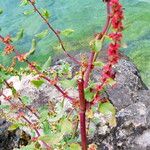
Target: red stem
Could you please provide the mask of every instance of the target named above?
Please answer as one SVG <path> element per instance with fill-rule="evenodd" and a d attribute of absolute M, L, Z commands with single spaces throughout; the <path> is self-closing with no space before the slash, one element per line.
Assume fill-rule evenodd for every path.
<path fill-rule="evenodd" d="M 52 85 L 66 98 L 70 101 L 73 102 L 75 99 L 71 97 L 65 92 L 64 93 L 64 89 L 63 91 L 57 84 Z M 33 66 L 32 67 L 39 75 L 42 74 L 38 69 L 37 71 L 37 68 L 31 64 L 28 60 L 25 60 L 27 64 L 31 65 L 29 66 Z M 49 82 L 51 85 L 52 82 L 48 77 L 44 76 L 42 76 L 42 78 Z"/>
<path fill-rule="evenodd" d="M 80 98 L 80 113 L 79 111 L 80 119 L 80 130 L 81 138 L 82 150 L 87 150 L 87 143 L 86 128 L 86 115 L 85 117 L 86 109 L 86 101 L 84 95 L 84 83 L 83 79 L 79 79 L 78 82 L 79 100 Z"/>
<path fill-rule="evenodd" d="M 30 125 L 32 125 L 32 123 L 29 119 L 24 116 L 21 117 L 26 121 L 24 122 L 26 122 Z M 42 142 L 45 146 L 47 150 L 52 150 L 52 149 L 48 144 L 43 141 Z M 34 129 L 38 137 L 40 136 L 40 135 L 39 131 L 35 128 Z M 2 93 L 2 95 L 6 98 L 8 97 L 6 95 Z M 13 104 L 11 101 L 7 101 L 11 104 L 9 105 L 13 105 Z"/>
<path fill-rule="evenodd" d="M 50 146 L 46 143 L 43 141 L 42 142 L 45 146 L 47 150 L 52 150 Z M 31 120 L 29 120 L 24 116 L 21 117 L 30 125 L 32 125 L 32 122 L 29 121 Z M 38 137 L 40 136 L 40 135 L 39 131 L 35 128 L 34 129 Z"/>
<path fill-rule="evenodd" d="M 87 88 L 90 76 L 90 74 L 93 68 L 93 64 L 95 53 L 96 52 L 92 51 L 89 58 L 88 65 L 85 75 L 85 76 L 84 88 Z"/>
<path fill-rule="evenodd" d="M 40 119 L 40 117 L 35 113 L 31 110 L 31 108 L 25 105 L 26 108 L 38 119 Z M 5 80 L 4 79 L 5 84 L 11 89 L 14 87 L 10 86 L 10 84 Z M 21 97 L 18 97 L 19 101 L 24 105 L 23 101 L 22 101 Z"/>
<path fill-rule="evenodd" d="M 82 64 L 79 62 L 79 61 L 69 54 L 67 52 L 64 46 L 63 42 L 61 38 L 57 32 L 48 21 L 40 12 L 36 6 L 35 7 L 35 3 L 34 3 L 30 0 L 29 1 L 33 7 L 34 9 L 44 21 L 52 32 L 54 33 L 58 40 L 65 54 L 66 55 L 72 60 L 76 63 L 80 65 Z"/>
<path fill-rule="evenodd" d="M 85 89 L 88 85 L 91 72 L 93 69 L 94 68 L 93 63 L 95 60 L 94 59 L 95 53 L 96 52 L 92 51 L 89 58 L 88 65 L 85 75 L 85 79 L 84 86 Z M 103 38 L 103 37 L 109 28 L 110 20 L 111 19 L 110 14 L 110 4 L 111 3 L 107 2 L 107 18 L 106 23 L 101 33 L 99 33 L 103 35 L 102 36 L 101 38 Z M 98 35 L 96 38 L 97 38 L 100 36 Z"/>
<path fill-rule="evenodd" d="M 103 35 L 107 32 L 109 25 L 111 17 L 110 16 L 110 2 L 107 2 L 107 18 L 106 23 L 103 29 L 102 33 Z"/>

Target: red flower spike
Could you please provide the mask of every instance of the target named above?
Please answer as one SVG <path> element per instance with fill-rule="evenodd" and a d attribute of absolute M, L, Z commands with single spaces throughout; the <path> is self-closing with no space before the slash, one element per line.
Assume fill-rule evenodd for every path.
<path fill-rule="evenodd" d="M 122 38 L 122 33 L 118 32 L 119 33 L 110 33 L 109 36 L 112 40 L 120 42 Z"/>

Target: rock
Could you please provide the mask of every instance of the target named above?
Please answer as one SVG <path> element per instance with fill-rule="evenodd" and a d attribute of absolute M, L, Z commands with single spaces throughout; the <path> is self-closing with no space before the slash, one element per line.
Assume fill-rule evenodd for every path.
<path fill-rule="evenodd" d="M 13 150 L 15 148 L 20 148 L 20 146 L 24 146 L 28 144 L 30 140 L 31 137 L 25 132 L 19 129 L 12 131 L 8 131 L 8 127 L 12 124 L 4 119 L 0 119 L 0 150 Z"/>
<path fill-rule="evenodd" d="M 117 125 L 115 128 L 111 128 L 106 124 L 97 124 L 97 127 L 95 131 L 94 136 L 89 138 L 89 143 L 95 143 L 98 147 L 99 150 L 150 150 L 150 144 L 149 140 L 150 136 L 150 91 L 145 85 L 142 81 L 138 70 L 132 62 L 128 60 L 124 59 L 123 59 L 119 61 L 119 63 L 115 66 L 116 74 L 116 78 L 117 84 L 113 87 L 108 87 L 107 92 L 111 101 L 117 109 L 118 110 L 116 118 L 117 118 Z"/>
<path fill-rule="evenodd" d="M 116 85 L 112 88 L 113 87 L 108 88 L 107 92 L 109 96 L 109 97 L 112 102 L 117 108 L 119 110 L 128 106 L 138 101 L 138 95 L 140 95 L 142 94 L 138 92 L 144 89 L 146 94 L 148 89 L 145 85 L 141 79 L 138 69 L 135 66 L 131 61 L 125 59 L 121 59 L 115 67 L 116 77 Z"/>
<path fill-rule="evenodd" d="M 104 149 L 113 150 L 136 150 L 140 149 L 145 150 L 149 150 L 150 144 L 149 140 L 150 134 L 150 124 L 149 126 L 150 120 L 150 107 L 147 108 L 145 104 L 141 102 L 139 102 L 130 105 L 124 109 L 121 109 L 117 114 L 117 126 L 114 128 L 113 128 L 107 127 L 107 132 L 103 133 L 104 129 L 103 128 L 107 125 L 101 126 L 99 125 L 95 131 L 95 132 L 94 136 L 90 139 L 90 143 L 94 143 L 99 146 L 97 147 L 101 150 L 106 150 Z"/>

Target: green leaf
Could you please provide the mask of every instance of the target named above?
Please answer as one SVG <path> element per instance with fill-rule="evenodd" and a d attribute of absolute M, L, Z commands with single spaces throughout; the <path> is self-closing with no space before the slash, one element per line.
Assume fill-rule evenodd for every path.
<path fill-rule="evenodd" d="M 102 46 L 102 40 L 95 40 L 94 49 L 92 49 L 96 52 L 99 52 L 101 50 Z"/>
<path fill-rule="evenodd" d="M 32 39 L 32 42 L 30 51 L 27 53 L 26 52 L 26 57 L 30 57 L 29 56 L 34 54 L 36 49 L 36 46 L 37 44 L 35 39 Z"/>
<path fill-rule="evenodd" d="M 80 145 L 76 143 L 72 143 L 70 146 L 70 149 L 68 150 L 81 150 L 81 146 Z"/>
<path fill-rule="evenodd" d="M 41 122 L 46 121 L 49 116 L 48 115 L 49 111 L 48 108 L 44 107 L 39 109 L 40 116 L 40 120 Z"/>
<path fill-rule="evenodd" d="M 112 86 L 117 83 L 116 82 L 114 79 L 110 78 L 109 79 L 108 77 L 107 82 L 110 86 Z"/>
<path fill-rule="evenodd" d="M 28 16 L 33 14 L 34 12 L 33 8 L 32 10 L 29 10 L 22 13 L 27 16 Z"/>
<path fill-rule="evenodd" d="M 24 6 L 29 4 L 28 0 L 22 0 L 20 6 Z"/>
<path fill-rule="evenodd" d="M 69 80 L 65 79 L 61 81 L 60 82 L 64 88 L 71 88 L 76 87 L 76 80 L 74 79 Z"/>
<path fill-rule="evenodd" d="M 14 42 L 18 41 L 23 38 L 24 33 L 24 29 L 20 29 L 16 35 L 16 37 L 13 37 L 12 40 Z"/>
<path fill-rule="evenodd" d="M 95 93 L 94 93 L 90 91 L 91 87 L 86 88 L 84 91 L 86 101 L 87 99 L 90 103 L 91 100 L 93 100 Z"/>
<path fill-rule="evenodd" d="M 49 122 L 46 120 L 42 122 L 44 134 L 46 135 L 51 133 L 51 128 Z"/>
<path fill-rule="evenodd" d="M 43 9 L 42 8 L 42 12 L 41 12 L 44 17 L 44 18 L 49 19 L 51 16 L 49 12 L 47 11 L 49 10 Z"/>
<path fill-rule="evenodd" d="M 114 106 L 109 102 L 104 102 L 106 103 L 100 103 L 99 106 L 99 110 L 102 114 L 107 115 L 115 115 L 116 114 L 116 110 Z"/>
<path fill-rule="evenodd" d="M 62 119 L 60 123 L 61 131 L 62 134 L 66 134 L 67 133 L 68 134 L 72 132 L 73 130 L 73 125 L 71 121 L 66 118 L 64 119 Z"/>
<path fill-rule="evenodd" d="M 51 56 L 50 56 L 42 67 L 42 71 L 44 71 L 50 67 L 51 65 L 52 60 Z"/>
<path fill-rule="evenodd" d="M 58 71 L 59 76 L 63 77 L 61 76 L 65 75 L 65 77 L 70 78 L 72 76 L 71 71 L 71 67 L 69 63 L 64 63 L 61 65 L 61 69 L 59 70 Z"/>
<path fill-rule="evenodd" d="M 96 61 L 95 63 L 94 61 L 94 66 L 103 67 L 105 64 L 101 61 Z"/>
<path fill-rule="evenodd" d="M 5 110 L 9 110 L 10 108 L 10 106 L 8 105 L 0 105 L 0 109 Z"/>
<path fill-rule="evenodd" d="M 39 80 L 32 80 L 31 83 L 37 88 L 39 88 L 44 82 L 45 81 L 41 79 Z"/>
<path fill-rule="evenodd" d="M 99 111 L 106 116 L 106 118 L 109 124 L 109 126 L 114 127 L 117 125 L 116 116 L 115 118 L 116 113 L 116 109 L 115 108 L 110 102 L 105 102 L 107 103 L 100 103 L 99 106 Z"/>
<path fill-rule="evenodd" d="M 29 105 L 33 102 L 32 101 L 29 97 L 25 96 L 24 96 L 22 98 L 21 96 L 22 101 L 25 105 Z"/>
<path fill-rule="evenodd" d="M 35 35 L 35 37 L 37 37 L 39 39 L 45 38 L 48 34 L 48 30 L 46 30 L 42 31 L 42 32 Z"/>
<path fill-rule="evenodd" d="M 24 147 L 19 148 L 19 150 L 38 150 L 35 148 L 35 144 L 37 143 L 32 143 L 26 146 L 22 146 Z"/>
<path fill-rule="evenodd" d="M 61 30 L 61 34 L 65 36 L 68 36 L 70 35 L 75 31 L 71 29 L 66 29 L 62 31 Z"/>
<path fill-rule="evenodd" d="M 22 123 L 16 123 L 12 124 L 11 126 L 9 126 L 8 130 L 11 131 L 13 131 L 20 127 L 24 126 L 24 124 Z"/>
<path fill-rule="evenodd" d="M 12 94 L 15 96 L 17 93 L 16 89 L 14 88 L 10 89 L 12 90 Z"/>
<path fill-rule="evenodd" d="M 60 143 L 60 142 L 63 138 L 63 137 L 62 133 L 56 133 L 54 134 L 47 135 L 41 136 L 40 135 L 39 140 L 43 141 L 52 145 L 55 145 Z"/>
<path fill-rule="evenodd" d="M 56 106 L 56 113 L 57 113 L 55 117 L 52 117 L 47 120 L 51 123 L 59 121 L 63 116 L 65 112 L 63 108 L 63 107 L 62 103 L 57 103 Z"/>
<path fill-rule="evenodd" d="M 0 7 L 0 14 L 4 13 L 3 12 L 3 11 Z"/>
<path fill-rule="evenodd" d="M 15 129 L 19 128 L 18 124 L 14 124 L 12 125 L 7 129 L 10 131 L 17 130 Z"/>

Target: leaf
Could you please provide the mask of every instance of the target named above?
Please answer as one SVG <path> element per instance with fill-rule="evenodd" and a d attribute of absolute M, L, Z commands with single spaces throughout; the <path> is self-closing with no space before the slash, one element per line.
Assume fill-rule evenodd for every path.
<path fill-rule="evenodd" d="M 29 105 L 33 102 L 32 101 L 29 97 L 25 96 L 24 96 L 22 98 L 21 96 L 22 101 L 25 105 Z"/>
<path fill-rule="evenodd" d="M 49 10 L 43 9 L 42 8 L 42 12 L 41 12 L 43 17 L 47 19 L 49 19 L 51 16 L 49 12 L 47 11 Z"/>
<path fill-rule="evenodd" d="M 29 10 L 22 13 L 27 16 L 28 16 L 33 14 L 34 12 L 33 8 L 32 10 Z"/>
<path fill-rule="evenodd" d="M 111 127 L 115 127 L 117 124 L 115 114 L 116 116 L 116 110 L 114 106 L 109 102 L 105 102 L 107 103 L 100 103 L 99 106 L 99 110 L 102 114 L 106 115 L 106 118 L 108 122 Z"/>
<path fill-rule="evenodd" d="M 10 106 L 8 105 L 2 105 L 1 103 L 0 108 L 1 109 L 5 110 L 3 109 L 8 110 L 10 109 Z"/>
<path fill-rule="evenodd" d="M 30 51 L 27 53 L 26 54 L 26 58 L 30 56 L 31 55 L 33 55 L 36 49 L 36 46 L 37 44 L 35 39 L 32 39 L 32 42 Z"/>
<path fill-rule="evenodd" d="M 63 138 L 63 137 L 62 133 L 54 133 L 56 134 L 52 134 L 41 136 L 40 135 L 39 140 L 43 141 L 52 145 L 54 145 L 59 144 L 59 143 Z"/>
<path fill-rule="evenodd" d="M 38 150 L 35 148 L 35 144 L 37 143 L 32 143 L 26 146 L 22 146 L 24 147 L 19 148 L 19 150 Z"/>
<path fill-rule="evenodd" d="M 103 67 L 105 64 L 101 61 L 96 61 L 95 63 L 94 61 L 94 66 Z"/>
<path fill-rule="evenodd" d="M 71 88 L 76 87 L 76 80 L 74 79 L 69 80 L 65 79 L 62 81 L 60 81 L 60 82 L 64 88 Z"/>
<path fill-rule="evenodd" d="M 11 131 L 13 131 L 20 127 L 24 126 L 24 124 L 22 123 L 16 123 L 12 124 L 11 126 L 9 126 L 8 130 Z"/>
<path fill-rule="evenodd" d="M 42 71 L 44 71 L 50 67 L 51 65 L 52 60 L 51 56 L 50 56 L 42 67 Z"/>
<path fill-rule="evenodd" d="M 87 118 L 88 118 L 92 119 L 94 116 L 93 110 L 92 109 L 88 109 L 86 113 Z"/>
<path fill-rule="evenodd" d="M 41 79 L 39 80 L 32 80 L 31 83 L 37 88 L 39 88 L 44 82 L 45 81 Z"/>
<path fill-rule="evenodd" d="M 46 121 L 49 116 L 48 115 L 49 111 L 47 107 L 43 107 L 39 109 L 40 116 L 40 120 L 41 122 Z"/>
<path fill-rule="evenodd" d="M 13 42 L 19 41 L 19 40 L 23 38 L 24 33 L 24 29 L 20 29 L 16 35 L 16 37 L 11 38 Z"/>
<path fill-rule="evenodd" d="M 115 115 L 116 114 L 116 110 L 114 106 L 109 102 L 104 102 L 106 103 L 100 103 L 99 106 L 99 110 L 102 114 L 107 115 Z"/>
<path fill-rule="evenodd" d="M 46 30 L 42 31 L 42 32 L 35 35 L 35 37 L 37 37 L 39 39 L 45 38 L 48 34 L 48 30 Z"/>
<path fill-rule="evenodd" d="M 110 86 L 112 86 L 116 84 L 116 81 L 114 79 L 110 78 L 109 79 L 108 77 L 107 82 Z"/>
<path fill-rule="evenodd" d="M 25 6 L 25 5 L 29 4 L 28 0 L 22 0 L 20 6 Z"/>
<path fill-rule="evenodd" d="M 44 122 L 42 122 L 44 134 L 46 135 L 51 133 L 51 128 L 49 123 L 46 119 Z"/>
<path fill-rule="evenodd" d="M 61 133 L 63 134 L 67 133 L 68 134 L 72 132 L 73 130 L 73 125 L 71 121 L 70 121 L 66 118 L 64 119 L 62 119 L 60 123 L 61 125 Z"/>
<path fill-rule="evenodd" d="M 69 63 L 64 63 L 61 65 L 61 69 L 59 70 L 58 71 L 59 76 L 61 76 L 62 78 L 63 74 L 66 78 L 71 78 L 72 74 L 71 73 L 71 67 Z"/>
<path fill-rule="evenodd" d="M 0 7 L 0 16 L 3 12 L 3 11 Z"/>
<path fill-rule="evenodd" d="M 102 46 L 102 40 L 95 40 L 95 45 L 93 50 L 96 52 L 99 52 L 101 50 Z"/>
<path fill-rule="evenodd" d="M 80 145 L 76 143 L 72 143 L 70 146 L 70 149 L 68 150 L 81 150 L 81 146 Z"/>
<path fill-rule="evenodd" d="M 98 52 L 102 49 L 103 39 L 99 40 L 94 39 L 94 41 L 93 39 L 90 43 L 90 45 L 93 51 Z"/>
<path fill-rule="evenodd" d="M 88 102 L 89 101 L 93 100 L 95 93 L 94 93 L 90 91 L 90 87 L 89 87 L 84 90 L 85 98 Z"/>
<path fill-rule="evenodd" d="M 47 120 L 51 123 L 59 121 L 63 116 L 65 112 L 63 108 L 63 107 L 62 103 L 57 103 L 56 106 L 56 113 L 57 113 L 55 117 L 52 117 Z"/>
<path fill-rule="evenodd" d="M 59 33 L 65 36 L 68 36 L 72 34 L 74 31 L 75 30 L 70 29 L 66 29 L 60 32 L 62 33 Z"/>
<path fill-rule="evenodd" d="M 112 116 L 112 117 L 108 119 L 109 126 L 114 127 L 118 126 L 117 125 L 117 121 L 115 116 Z"/>

